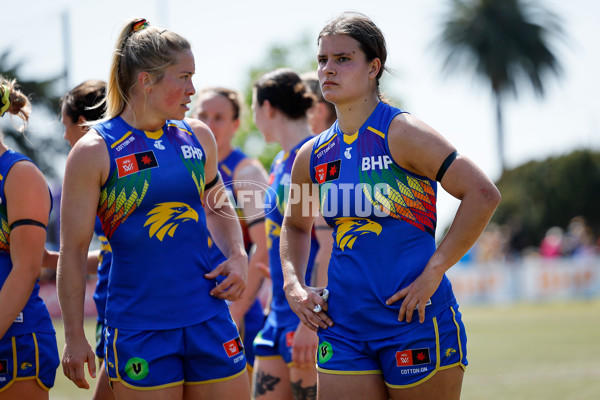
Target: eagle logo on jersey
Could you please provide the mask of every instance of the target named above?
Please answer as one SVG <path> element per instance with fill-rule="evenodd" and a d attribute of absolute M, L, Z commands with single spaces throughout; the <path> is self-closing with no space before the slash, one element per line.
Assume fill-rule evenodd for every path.
<path fill-rule="evenodd" d="M 150 217 L 145 222 L 144 226 L 150 225 L 149 232 L 150 237 L 156 236 L 161 242 L 166 234 L 172 237 L 180 223 L 192 220 L 198 221 L 198 213 L 187 204 L 179 202 L 167 202 L 158 204 L 146 215 Z"/>
<path fill-rule="evenodd" d="M 270 219 L 266 218 L 268 219 L 265 219 L 265 228 L 267 235 L 267 248 L 271 250 L 273 237 L 279 237 L 281 232 L 281 226 L 275 222 Z"/>
<path fill-rule="evenodd" d="M 338 247 L 343 251 L 344 251 L 346 247 L 351 249 L 358 236 L 370 233 L 374 233 L 378 236 L 381 232 L 382 228 L 380 224 L 366 218 L 359 218 L 344 217 L 340 218 L 336 218 L 335 223 L 337 227 L 336 236 L 336 242 Z"/>

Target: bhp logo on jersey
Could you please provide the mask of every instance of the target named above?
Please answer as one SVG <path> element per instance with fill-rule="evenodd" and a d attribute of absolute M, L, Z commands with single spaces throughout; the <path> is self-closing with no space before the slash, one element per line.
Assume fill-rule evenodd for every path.
<path fill-rule="evenodd" d="M 147 169 L 158 167 L 158 163 L 154 153 L 152 150 L 143 152 L 131 154 L 127 156 L 116 158 L 116 162 L 118 171 L 118 177 L 120 178 L 131 174 L 137 172 Z"/>
<path fill-rule="evenodd" d="M 195 158 L 201 160 L 203 155 L 203 151 L 199 148 L 187 145 L 182 145 L 181 148 L 183 155 L 185 159 Z"/>
<path fill-rule="evenodd" d="M 330 162 L 326 164 L 322 164 L 315 167 L 316 178 L 319 184 L 321 184 L 327 181 L 331 181 L 339 178 L 341 162 L 341 160 L 336 160 Z"/>
<path fill-rule="evenodd" d="M 363 171 L 377 169 L 388 169 L 390 164 L 392 164 L 392 161 L 390 157 L 386 155 L 381 156 L 377 156 L 363 157 L 362 160 L 361 170 Z"/>
<path fill-rule="evenodd" d="M 422 349 L 417 349 L 400 351 L 396 352 L 396 361 L 398 367 L 410 366 L 422 364 L 427 364 L 431 362 L 428 348 L 424 348 Z"/>
<path fill-rule="evenodd" d="M 243 351 L 243 345 L 240 338 L 238 337 L 236 338 L 231 340 L 223 344 L 223 346 L 229 358 L 235 356 Z"/>

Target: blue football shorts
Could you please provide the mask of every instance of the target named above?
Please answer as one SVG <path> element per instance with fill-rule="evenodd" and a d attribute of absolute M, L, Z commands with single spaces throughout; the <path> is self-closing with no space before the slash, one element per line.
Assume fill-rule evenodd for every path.
<path fill-rule="evenodd" d="M 261 305 L 259 301 L 255 301 L 244 317 L 244 332 L 243 343 L 248 366 L 252 368 L 254 361 L 254 356 L 253 341 L 263 326 L 265 319 Z"/>
<path fill-rule="evenodd" d="M 22 335 L 10 337 L 5 337 L 0 340 L 0 393 L 10 387 L 15 381 L 32 380 L 36 380 L 39 386 L 46 391 L 53 387 L 56 375 L 56 371 L 60 363 L 56 338 L 54 333 L 30 333 Z"/>
<path fill-rule="evenodd" d="M 100 360 L 104 360 L 105 356 L 105 342 L 106 344 L 105 337 L 106 339 L 105 330 L 106 327 L 103 321 L 97 321 L 96 330 L 96 343 L 95 354 Z"/>
<path fill-rule="evenodd" d="M 106 363 L 107 373 L 111 382 L 117 381 L 130 388 L 143 390 L 157 389 L 184 384 L 206 384 L 233 379 L 246 371 L 246 362 L 243 345 L 236 327 L 229 313 L 224 315 L 220 314 L 204 322 L 187 327 L 163 330 L 144 331 L 117 329 L 106 326 Z"/>
<path fill-rule="evenodd" d="M 407 325 L 405 331 L 393 337 L 368 341 L 358 341 L 345 338 L 335 334 L 333 329 L 318 330 L 319 344 L 317 358 L 317 367 L 319 372 L 332 374 L 347 375 L 381 374 L 387 386 L 400 389 L 415 386 L 431 378 L 437 371 L 458 366 L 465 368 L 468 363 L 466 356 L 466 333 L 457 304 L 447 308 L 431 319 L 421 324 L 418 319 Z"/>
<path fill-rule="evenodd" d="M 261 359 L 281 357 L 288 366 L 292 364 L 292 346 L 294 334 L 298 326 L 298 323 L 278 326 L 275 326 L 270 318 L 267 318 L 266 323 L 253 341 L 255 359 Z"/>

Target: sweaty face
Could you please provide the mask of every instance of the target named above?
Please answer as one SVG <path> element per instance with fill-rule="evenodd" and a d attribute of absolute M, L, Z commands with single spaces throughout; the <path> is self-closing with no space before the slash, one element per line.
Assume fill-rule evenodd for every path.
<path fill-rule="evenodd" d="M 162 78 L 156 83 L 152 85 L 150 93 L 146 99 L 148 105 L 158 118 L 165 119 L 169 119 L 182 120 L 189 109 L 188 105 L 191 101 L 191 96 L 195 94 L 195 89 L 192 81 L 192 77 L 195 72 L 195 64 L 192 52 L 190 50 L 178 53 L 176 63 L 166 68 Z"/>
<path fill-rule="evenodd" d="M 202 94 L 197 103 L 196 113 L 195 117 L 207 124 L 215 136 L 218 148 L 230 142 L 239 126 L 239 119 L 234 119 L 234 109 L 232 103 L 225 96 L 215 93 L 208 92 Z"/>
<path fill-rule="evenodd" d="M 338 105 L 348 102 L 359 101 L 373 94 L 377 90 L 376 79 L 376 73 L 378 69 L 373 68 L 378 59 L 367 61 L 358 41 L 345 34 L 323 36 L 319 41 L 318 62 L 318 76 L 324 98 L 328 101 Z"/>
<path fill-rule="evenodd" d="M 79 126 L 77 122 L 73 121 L 66 113 L 65 106 L 63 106 L 61 112 L 61 122 L 65 128 L 63 138 L 73 147 L 78 140 L 84 135 L 87 130 L 83 127 Z M 83 119 L 81 122 L 85 122 Z"/>

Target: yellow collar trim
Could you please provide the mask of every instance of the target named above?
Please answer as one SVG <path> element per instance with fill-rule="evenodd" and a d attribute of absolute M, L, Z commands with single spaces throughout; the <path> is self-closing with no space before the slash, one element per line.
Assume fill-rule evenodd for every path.
<path fill-rule="evenodd" d="M 163 129 L 162 126 L 159 130 L 151 132 L 149 131 L 144 131 L 144 132 L 148 138 L 156 140 L 160 138 L 163 134 Z"/>
<path fill-rule="evenodd" d="M 357 139 L 358 135 L 358 131 L 352 135 L 348 135 L 344 134 L 343 137 L 344 142 L 347 144 L 351 144 Z"/>

